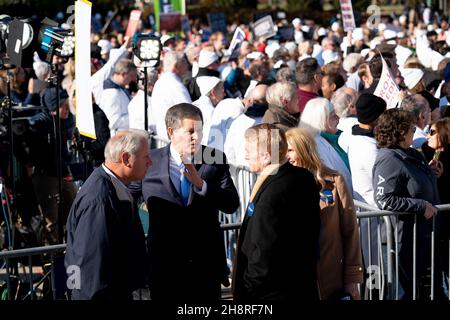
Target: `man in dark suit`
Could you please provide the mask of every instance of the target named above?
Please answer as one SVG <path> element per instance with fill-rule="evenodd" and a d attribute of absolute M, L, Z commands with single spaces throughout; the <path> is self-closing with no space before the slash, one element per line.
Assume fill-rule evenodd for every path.
<path fill-rule="evenodd" d="M 238 302 L 274 300 L 284 300 L 309 301 L 318 300 L 317 283 L 317 266 L 320 223 L 319 190 L 312 174 L 307 169 L 292 166 L 286 159 L 286 153 L 288 148 L 284 132 L 272 124 L 260 124 L 246 130 L 246 155 L 251 171 L 260 173 L 253 190 L 239 236 L 236 261 L 233 280 L 233 290 L 234 300 Z M 252 131 L 257 136 L 251 136 Z M 279 152 L 270 154 L 274 150 Z"/>
<path fill-rule="evenodd" d="M 147 173 L 140 188 L 148 209 L 150 221 L 148 245 L 150 260 L 150 287 L 152 300 L 180 300 L 208 301 L 220 299 L 221 284 L 228 281 L 228 276 L 223 238 L 218 219 L 219 210 L 229 214 L 234 213 L 239 205 L 239 196 L 231 179 L 225 155 L 220 151 L 200 145 L 202 137 L 202 115 L 200 109 L 188 103 L 182 103 L 169 108 L 165 118 L 167 132 L 171 142 L 167 147 L 150 151 L 154 164 Z M 134 186 L 133 194 L 140 190 Z"/>
<path fill-rule="evenodd" d="M 151 162 L 148 145 L 148 133 L 143 130 L 130 129 L 117 134 L 108 141 L 105 150 L 105 162 L 93 172 L 83 185 L 76 197 L 71 209 L 67 223 L 67 249 L 65 257 L 65 264 L 69 278 L 68 284 L 72 300 L 133 300 L 132 292 L 137 289 L 145 287 L 148 268 L 146 268 L 147 257 L 143 229 L 136 210 L 133 206 L 133 198 L 126 186 L 132 181 L 138 181 L 144 177 Z"/>

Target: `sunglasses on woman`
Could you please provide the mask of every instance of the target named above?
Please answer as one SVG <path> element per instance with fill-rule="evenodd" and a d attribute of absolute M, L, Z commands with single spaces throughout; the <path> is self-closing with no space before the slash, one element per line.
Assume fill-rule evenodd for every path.
<path fill-rule="evenodd" d="M 437 132 L 435 129 L 430 129 L 429 134 L 431 136 L 435 135 Z"/>

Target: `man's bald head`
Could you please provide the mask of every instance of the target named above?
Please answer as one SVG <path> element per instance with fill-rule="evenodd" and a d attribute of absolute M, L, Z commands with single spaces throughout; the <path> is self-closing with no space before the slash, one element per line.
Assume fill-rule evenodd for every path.
<path fill-rule="evenodd" d="M 265 97 L 268 86 L 264 84 L 258 84 L 251 92 L 251 98 L 254 104 L 255 102 L 259 103 L 266 103 L 266 99 Z"/>

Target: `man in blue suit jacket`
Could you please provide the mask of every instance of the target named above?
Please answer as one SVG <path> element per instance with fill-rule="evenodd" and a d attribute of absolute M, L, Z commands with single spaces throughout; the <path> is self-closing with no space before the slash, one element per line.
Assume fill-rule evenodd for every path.
<path fill-rule="evenodd" d="M 220 151 L 200 145 L 203 124 L 201 110 L 191 104 L 183 103 L 171 107 L 167 112 L 165 120 L 168 134 L 171 142 L 167 147 L 150 151 L 154 164 L 148 171 L 141 185 L 133 188 L 134 196 L 139 195 L 141 191 L 148 208 L 150 221 L 148 245 L 150 260 L 150 285 L 152 300 L 181 300 L 208 301 L 220 299 L 221 283 L 228 282 L 228 276 L 223 238 L 218 219 L 218 211 L 233 214 L 239 205 L 239 197 L 230 175 L 225 155 Z"/>
<path fill-rule="evenodd" d="M 138 181 L 144 177 L 151 162 L 148 145 L 148 133 L 143 130 L 130 129 L 119 133 L 110 139 L 105 148 L 105 163 L 96 169 L 86 181 L 77 195 L 70 212 L 67 223 L 67 249 L 65 259 L 65 265 L 69 274 L 71 296 L 72 300 L 133 300 L 132 292 L 139 288 L 145 287 L 148 268 L 146 268 L 147 257 L 143 229 L 136 210 L 133 205 L 133 198 L 126 186 L 132 181 Z"/>

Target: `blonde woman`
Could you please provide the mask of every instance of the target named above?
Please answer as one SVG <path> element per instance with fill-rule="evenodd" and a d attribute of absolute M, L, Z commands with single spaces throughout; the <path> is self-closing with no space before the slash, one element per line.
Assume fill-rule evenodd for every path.
<path fill-rule="evenodd" d="M 337 172 L 325 166 L 319 156 L 314 139 L 305 129 L 295 128 L 287 131 L 286 136 L 288 144 L 287 158 L 292 165 L 308 169 L 314 176 L 321 188 L 320 199 L 322 234 L 320 241 L 320 253 L 317 274 L 319 296 L 321 300 L 338 299 L 345 293 L 350 294 L 355 301 L 360 299 L 358 284 L 363 282 L 363 273 L 359 231 L 352 197 L 343 177 Z"/>

